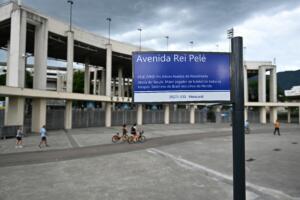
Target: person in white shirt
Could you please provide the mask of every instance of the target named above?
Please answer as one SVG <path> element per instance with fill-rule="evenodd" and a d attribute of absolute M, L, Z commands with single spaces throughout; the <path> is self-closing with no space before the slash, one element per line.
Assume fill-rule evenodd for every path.
<path fill-rule="evenodd" d="M 23 134 L 23 130 L 22 126 L 20 126 L 17 131 L 16 138 L 16 148 L 23 148 L 22 144 Z"/>
<path fill-rule="evenodd" d="M 45 144 L 46 147 L 50 146 L 47 144 L 47 132 L 45 126 L 45 124 L 40 130 L 41 141 L 40 142 L 39 146 L 41 149 L 41 145 L 44 144 Z"/>

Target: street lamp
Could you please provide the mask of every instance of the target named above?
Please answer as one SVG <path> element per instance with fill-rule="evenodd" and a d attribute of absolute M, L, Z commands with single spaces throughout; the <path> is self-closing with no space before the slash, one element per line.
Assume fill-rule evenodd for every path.
<path fill-rule="evenodd" d="M 69 27 L 69 31 L 73 30 L 72 29 L 72 5 L 74 4 L 73 0 L 69 0 L 66 2 L 70 4 L 70 18 Z"/>
<path fill-rule="evenodd" d="M 234 30 L 235 29 L 231 28 L 227 30 L 227 39 L 229 39 L 229 52 L 231 52 L 231 40 L 234 36 Z"/>
<path fill-rule="evenodd" d="M 228 29 L 227 32 L 227 37 L 228 39 L 232 39 L 234 36 L 234 29 L 232 28 L 230 29 Z"/>
<path fill-rule="evenodd" d="M 167 50 L 168 51 L 169 38 L 169 36 L 165 36 L 166 40 L 166 44 Z"/>
<path fill-rule="evenodd" d="M 108 21 L 108 44 L 110 44 L 110 32 L 111 18 L 109 17 L 105 19 Z"/>
<path fill-rule="evenodd" d="M 139 51 L 141 51 L 141 36 L 142 28 L 141 28 L 136 29 L 140 32 L 139 43 Z"/>

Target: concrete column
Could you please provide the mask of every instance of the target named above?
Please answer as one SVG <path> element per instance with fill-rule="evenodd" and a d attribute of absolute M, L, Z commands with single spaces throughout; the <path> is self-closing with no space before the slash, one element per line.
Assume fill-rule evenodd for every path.
<path fill-rule="evenodd" d="M 143 123 L 143 108 L 142 104 L 138 104 L 137 107 L 137 125 L 142 125 Z"/>
<path fill-rule="evenodd" d="M 259 98 L 259 102 L 266 102 L 266 69 L 263 67 L 259 67 L 258 78 L 258 86 L 259 92 L 258 90 Z M 261 107 L 260 110 L 260 123 L 266 123 L 266 107 Z"/>
<path fill-rule="evenodd" d="M 248 120 L 248 107 L 245 107 L 244 110 L 244 117 L 245 121 Z"/>
<path fill-rule="evenodd" d="M 287 123 L 291 123 L 291 108 L 288 108 L 287 111 Z"/>
<path fill-rule="evenodd" d="M 112 78 L 112 94 L 110 95 L 115 96 L 116 94 L 116 79 L 114 78 Z M 116 106 L 115 107 L 115 103 L 112 103 L 112 110 L 115 110 Z"/>
<path fill-rule="evenodd" d="M 35 26 L 35 30 L 34 51 L 34 68 L 33 87 L 34 89 L 45 90 L 46 90 L 47 84 L 47 65 L 48 45 L 48 25 L 47 21 L 44 21 L 42 25 Z"/>
<path fill-rule="evenodd" d="M 111 86 L 112 70 L 112 48 L 111 44 L 107 44 L 106 47 L 107 48 L 106 51 L 106 96 L 112 97 L 111 96 Z"/>
<path fill-rule="evenodd" d="M 33 87 L 34 89 L 45 90 L 47 89 L 47 66 L 48 44 L 48 24 L 46 20 L 44 20 L 42 24 L 35 26 L 35 31 L 34 50 L 35 54 L 34 55 L 34 68 Z M 32 104 L 32 122 L 31 126 L 32 132 L 39 132 L 39 131 L 42 126 L 46 125 L 46 100 L 42 99 L 33 99 Z"/>
<path fill-rule="evenodd" d="M 126 84 L 125 87 L 126 85 L 125 89 L 127 94 L 126 97 L 130 97 L 129 91 L 130 83 L 128 77 L 126 80 Z"/>
<path fill-rule="evenodd" d="M 62 92 L 63 91 L 63 87 L 64 83 L 63 76 L 62 74 L 58 74 L 57 77 L 57 92 Z"/>
<path fill-rule="evenodd" d="M 244 74 L 244 101 L 247 102 L 249 101 L 248 92 L 248 80 L 247 71 L 247 67 L 248 66 L 244 65 L 244 70 L 243 68 Z"/>
<path fill-rule="evenodd" d="M 115 96 L 116 94 L 116 82 L 115 78 L 112 78 L 112 96 Z"/>
<path fill-rule="evenodd" d="M 195 124 L 195 105 L 190 105 L 190 124 Z"/>
<path fill-rule="evenodd" d="M 97 92 L 95 92 L 99 95 L 101 95 L 101 82 L 100 79 L 97 83 Z"/>
<path fill-rule="evenodd" d="M 300 106 L 298 109 L 298 119 L 300 125 Z"/>
<path fill-rule="evenodd" d="M 105 95 L 105 78 L 106 80 L 105 74 L 106 76 L 105 72 L 104 67 L 101 71 L 101 82 L 100 87 L 101 85 L 100 89 L 100 93 L 101 95 Z"/>
<path fill-rule="evenodd" d="M 10 97 L 6 97 L 5 116 L 4 120 L 5 118 L 4 124 L 5 126 L 9 126 L 13 125 L 14 126 L 18 126 L 23 125 L 24 119 L 24 112 L 25 100 L 24 98 Z"/>
<path fill-rule="evenodd" d="M 273 68 L 270 72 L 270 102 L 277 102 L 277 81 L 276 66 L 273 66 Z M 277 109 L 276 107 L 272 107 L 270 111 L 270 121 L 271 123 L 275 123 L 277 119 Z"/>
<path fill-rule="evenodd" d="M 46 100 L 44 99 L 33 99 L 32 104 L 32 118 L 31 131 L 35 133 L 39 133 L 41 127 L 45 125 L 46 125 Z"/>
<path fill-rule="evenodd" d="M 215 109 L 216 123 L 221 123 L 222 121 L 221 116 L 221 112 L 222 106 L 216 106 Z"/>
<path fill-rule="evenodd" d="M 8 58 L 7 62 L 8 64 L 7 68 L 6 83 L 7 86 L 18 87 L 24 87 L 25 79 L 25 62 L 26 40 L 26 28 L 27 24 L 26 20 L 27 16 L 26 15 L 26 11 L 18 9 L 12 11 L 11 15 L 10 38 L 10 42 L 8 46 Z M 20 97 L 7 97 L 6 100 L 5 114 L 5 118 L 4 125 L 17 125 L 15 126 L 23 125 L 24 117 L 24 109 L 25 99 Z"/>
<path fill-rule="evenodd" d="M 261 123 L 265 124 L 266 122 L 266 107 L 260 107 L 259 111 L 260 109 L 260 123 Z"/>
<path fill-rule="evenodd" d="M 112 48 L 111 44 L 107 44 L 106 47 L 106 85 L 106 93 L 105 91 L 106 96 L 112 97 L 111 96 L 111 85 L 112 67 Z M 105 125 L 106 127 L 110 127 L 111 125 L 111 102 L 107 102 L 106 104 L 105 102 Z"/>
<path fill-rule="evenodd" d="M 270 102 L 277 102 L 277 79 L 276 66 L 274 66 L 270 73 Z"/>
<path fill-rule="evenodd" d="M 105 126 L 107 127 L 111 127 L 111 113 L 112 111 L 111 104 L 112 103 L 108 102 L 106 103 L 105 104 Z"/>
<path fill-rule="evenodd" d="M 85 69 L 84 84 L 84 93 L 86 94 L 90 94 L 90 72 L 89 61 L 90 60 L 86 59 L 85 65 Z"/>
<path fill-rule="evenodd" d="M 177 109 L 177 106 L 179 105 L 175 104 L 173 105 L 174 107 L 174 111 L 178 110 Z"/>
<path fill-rule="evenodd" d="M 67 34 L 67 75 L 66 73 L 67 78 L 66 91 L 70 93 L 72 93 L 73 89 L 73 66 L 74 48 L 74 32 L 72 31 L 68 31 Z M 66 101 L 65 120 L 65 129 L 67 130 L 72 128 L 72 101 L 68 100 Z"/>
<path fill-rule="evenodd" d="M 164 107 L 164 124 L 169 124 L 170 118 L 170 105 L 169 104 L 165 104 Z"/>
<path fill-rule="evenodd" d="M 73 87 L 73 66 L 74 48 L 74 32 L 72 31 L 68 31 L 67 34 L 67 92 L 68 92 L 72 93 Z"/>
<path fill-rule="evenodd" d="M 277 118 L 277 107 L 274 107 L 270 108 L 270 123 L 274 123 L 273 124 L 276 122 Z"/>
<path fill-rule="evenodd" d="M 65 117 L 64 128 L 67 130 L 72 129 L 72 102 L 71 100 L 67 100 L 66 103 Z"/>
<path fill-rule="evenodd" d="M 118 69 L 118 96 L 120 97 L 124 96 L 122 95 L 123 93 L 123 72 L 121 67 L 119 68 Z"/>
<path fill-rule="evenodd" d="M 93 83 L 94 81 L 93 88 L 93 94 L 96 95 L 97 87 L 97 73 L 98 69 L 96 68 L 94 68 L 94 79 Z"/>

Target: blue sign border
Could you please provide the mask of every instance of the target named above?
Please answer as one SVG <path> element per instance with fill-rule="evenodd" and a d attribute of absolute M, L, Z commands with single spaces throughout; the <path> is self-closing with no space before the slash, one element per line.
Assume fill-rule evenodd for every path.
<path fill-rule="evenodd" d="M 202 52 L 196 51 L 136 51 L 132 52 L 132 79 L 133 77 L 132 86 L 132 90 L 133 94 L 132 99 L 133 99 L 133 103 L 170 103 L 168 104 L 177 103 L 200 103 L 198 102 L 207 103 L 231 103 L 231 86 L 232 88 L 231 79 L 232 68 L 231 65 L 231 53 L 229 52 L 218 52 L 200 51 Z M 136 62 L 134 59 L 134 55 L 139 54 L 177 54 L 175 53 L 182 54 L 206 54 L 217 55 L 219 54 L 228 56 L 229 74 L 229 91 L 227 89 L 226 92 L 229 92 L 229 97 L 230 95 L 229 100 L 203 100 L 190 101 L 192 100 L 184 101 L 180 100 L 168 101 L 161 101 L 145 102 L 143 101 L 135 102 L 135 92 L 136 94 L 135 85 L 135 66 Z M 171 91 L 163 90 L 156 90 L 160 92 L 159 93 L 169 92 Z M 199 90 L 202 92 L 210 92 L 213 90 Z M 183 92 L 188 92 L 188 90 L 181 90 L 182 93 Z M 180 90 L 172 90 L 175 92 L 179 92 Z M 145 90 L 144 93 L 148 93 Z"/>

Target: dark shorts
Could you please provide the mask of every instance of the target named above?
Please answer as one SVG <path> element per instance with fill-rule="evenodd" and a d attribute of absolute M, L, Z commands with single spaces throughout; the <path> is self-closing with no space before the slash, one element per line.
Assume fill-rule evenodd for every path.
<path fill-rule="evenodd" d="M 22 140 L 22 137 L 16 137 L 17 140 L 20 141 Z"/>
<path fill-rule="evenodd" d="M 41 140 L 43 141 L 47 141 L 47 138 L 46 137 L 42 137 Z"/>
<path fill-rule="evenodd" d="M 130 133 L 135 136 L 138 134 L 135 132 Z"/>

